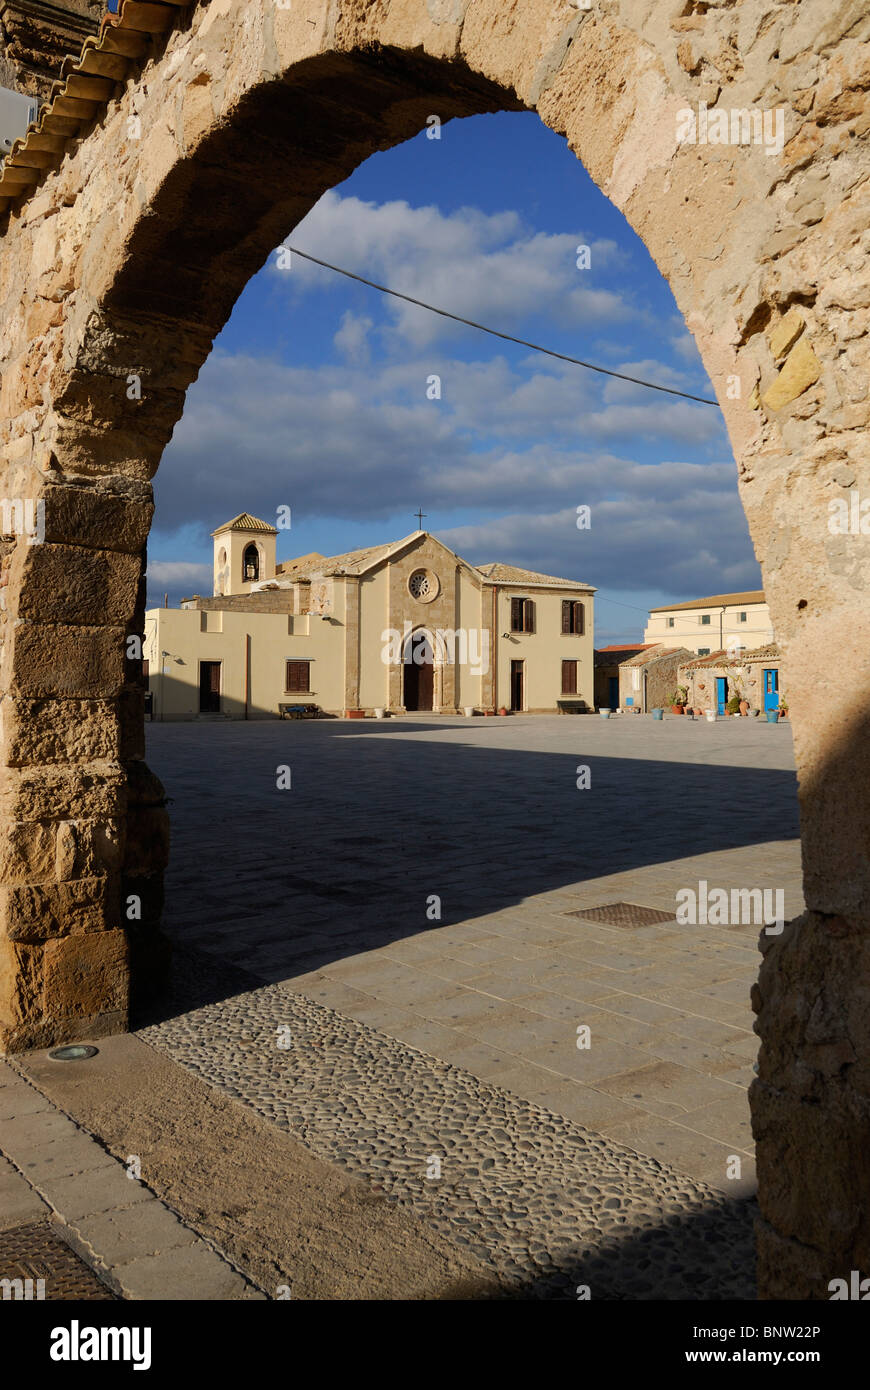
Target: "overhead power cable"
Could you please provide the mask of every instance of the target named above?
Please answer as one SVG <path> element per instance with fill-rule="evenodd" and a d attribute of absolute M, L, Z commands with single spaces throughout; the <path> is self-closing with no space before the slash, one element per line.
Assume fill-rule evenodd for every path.
<path fill-rule="evenodd" d="M 286 247 L 291 253 L 320 266 L 386 294 L 439 315 L 506 341 L 514 343 L 546 355 L 587 369 L 591 371 L 647 388 L 700 403 L 718 406 L 718 401 L 651 382 L 593 364 L 494 329 L 385 286 L 352 272 L 324 261 L 294 247 Z"/>

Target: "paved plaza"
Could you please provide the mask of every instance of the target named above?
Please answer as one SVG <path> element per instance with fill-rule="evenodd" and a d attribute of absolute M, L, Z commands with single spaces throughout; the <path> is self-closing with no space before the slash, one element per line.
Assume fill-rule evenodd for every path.
<path fill-rule="evenodd" d="M 790 727 L 752 720 L 532 717 L 457 719 L 423 716 L 379 722 L 203 723 L 148 726 L 148 758 L 171 798 L 173 842 L 165 918 L 177 954 L 171 991 L 139 1018 L 136 1037 L 103 1042 L 104 1085 L 120 1088 L 110 1102 L 59 1081 L 40 1055 L 21 1061 L 22 1080 L 40 1088 L 118 1155 L 149 1148 L 150 1186 L 172 1209 L 160 1216 L 179 1268 L 195 1254 L 218 1297 L 274 1297 L 277 1279 L 296 1280 L 298 1297 L 375 1296 L 389 1286 L 388 1257 L 375 1245 L 355 1273 L 352 1252 L 332 1283 L 278 1240 L 285 1177 L 263 1199 L 251 1183 L 208 1213 L 207 1150 L 237 1152 L 225 1136 L 241 1124 L 252 1169 L 316 1163 L 321 1192 L 337 1177 L 400 1219 L 407 1296 L 431 1297 L 433 1285 L 465 1288 L 464 1296 L 575 1297 L 692 1299 L 753 1297 L 753 1160 L 746 1092 L 757 1048 L 748 995 L 758 967 L 758 922 L 677 925 L 677 893 L 691 887 L 783 890 L 786 918 L 801 910 L 796 794 Z M 170 1122 L 143 1085 L 130 1115 L 123 1089 L 140 1072 L 158 1098 L 160 1069 L 179 1115 Z M 184 1117 L 218 1100 L 223 1107 L 185 1137 Z M 617 902 L 658 910 L 656 921 L 603 911 Z M 134 1249 L 126 1250 L 126 1277 L 153 1278 Z M 88 1217 L 97 1234 L 117 1228 L 110 1217 Z M 151 1137 L 163 1124 L 172 1134 L 162 1149 Z"/>
<path fill-rule="evenodd" d="M 578 910 L 624 901 L 674 913 L 677 890 L 694 886 L 783 889 L 787 918 L 801 910 L 796 788 L 789 727 L 744 719 L 718 721 L 525 717 L 465 720 L 429 719 L 386 722 L 150 727 L 150 758 L 173 799 L 173 860 L 168 883 L 166 921 L 173 938 L 240 967 L 260 981 L 283 982 L 330 1008 L 732 1193 L 728 1156 L 743 1156 L 743 1182 L 752 1178 L 751 1141 L 745 1092 L 757 1051 L 748 996 L 759 963 L 757 925 L 618 927 L 571 916 Z M 291 767 L 291 789 L 276 789 L 278 765 Z M 440 897 L 441 921 L 427 918 L 431 896 Z M 578 1049 L 577 1028 L 590 1028 L 590 1046 Z M 580 766 L 589 766 L 590 787 L 577 788 Z"/>

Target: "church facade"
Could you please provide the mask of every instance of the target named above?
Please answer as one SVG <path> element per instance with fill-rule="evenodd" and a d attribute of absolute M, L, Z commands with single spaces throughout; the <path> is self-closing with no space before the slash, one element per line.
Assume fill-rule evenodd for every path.
<path fill-rule="evenodd" d="M 179 609 L 153 608 L 146 615 L 144 652 L 153 718 L 177 721 L 201 717 L 276 718 L 287 706 L 314 706 L 329 715 L 429 712 L 447 714 L 506 710 L 551 714 L 561 708 L 593 707 L 593 587 L 501 564 L 472 566 L 429 533 L 420 530 L 398 541 L 329 557 L 314 553 L 281 563 L 276 562 L 277 528 L 244 512 L 214 532 L 214 594 L 185 599 Z"/>

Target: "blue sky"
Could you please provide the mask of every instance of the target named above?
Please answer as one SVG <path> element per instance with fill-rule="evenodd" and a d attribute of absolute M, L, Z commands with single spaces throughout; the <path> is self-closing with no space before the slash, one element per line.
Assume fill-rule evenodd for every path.
<path fill-rule="evenodd" d="M 280 506 L 292 508 L 292 528 L 279 536 L 278 559 L 315 550 L 327 554 L 402 537 L 416 529 L 419 506 L 427 515 L 423 525 L 474 564 L 497 560 L 596 584 L 596 645 L 639 638 L 649 605 L 761 585 L 736 487 L 736 470 L 719 410 L 622 383 L 482 334 L 292 257 L 284 270 L 276 253 L 247 287 L 198 379 L 155 481 L 156 515 L 149 545 L 149 603 L 211 591 L 211 529 L 244 509 L 273 522 Z M 346 182 L 327 194 L 283 242 L 451 311 L 560 351 L 703 396 L 714 394 L 668 287 L 630 226 L 594 185 L 565 143 L 530 113 L 502 113 L 449 122 L 435 141 L 419 136 L 362 164 Z M 591 506 L 591 528 L 576 529 L 577 506 Z M 441 378 L 441 399 L 427 399 L 427 383 Z M 578 246 L 589 246 L 591 265 L 578 268 Z"/>

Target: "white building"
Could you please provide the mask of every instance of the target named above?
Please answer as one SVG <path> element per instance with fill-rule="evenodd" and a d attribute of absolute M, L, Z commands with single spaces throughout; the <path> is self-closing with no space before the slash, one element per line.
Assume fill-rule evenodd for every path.
<path fill-rule="evenodd" d="M 752 650 L 775 641 L 769 610 L 762 590 L 717 595 L 651 609 L 643 640 L 645 644 L 658 643 L 682 647 L 702 656 L 721 651 Z"/>

